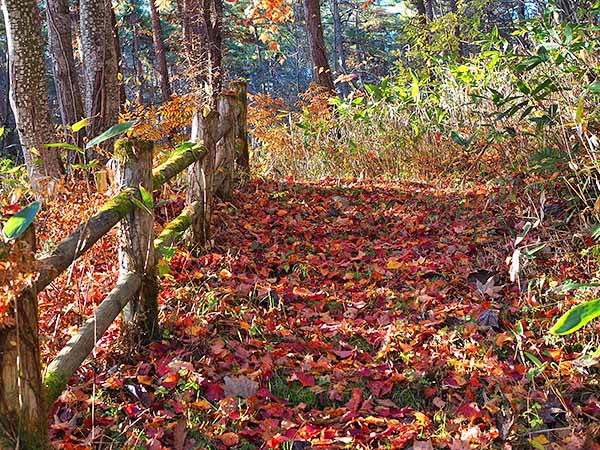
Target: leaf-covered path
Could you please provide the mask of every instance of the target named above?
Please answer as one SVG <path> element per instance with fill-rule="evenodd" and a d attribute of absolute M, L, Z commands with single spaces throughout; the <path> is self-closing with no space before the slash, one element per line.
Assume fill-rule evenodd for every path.
<path fill-rule="evenodd" d="M 543 334 L 554 317 L 509 283 L 504 259 L 512 252 L 510 207 L 499 193 L 482 186 L 465 191 L 435 189 L 426 185 L 327 180 L 313 185 L 290 182 L 253 181 L 231 202 L 217 208 L 211 253 L 194 257 L 185 251 L 173 255 L 161 285 L 163 340 L 137 355 L 105 348 L 115 335 L 110 333 L 96 359 L 88 363 L 54 407 L 51 433 L 55 446 L 65 448 L 227 448 L 242 449 L 265 448 L 308 449 L 358 448 L 429 449 L 510 448 L 591 449 L 600 447 L 591 441 L 600 408 L 598 386 Z"/>

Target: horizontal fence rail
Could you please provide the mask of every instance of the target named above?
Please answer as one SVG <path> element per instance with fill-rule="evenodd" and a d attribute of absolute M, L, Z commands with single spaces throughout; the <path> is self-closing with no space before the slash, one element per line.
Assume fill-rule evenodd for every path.
<path fill-rule="evenodd" d="M 194 242 L 201 244 L 208 238 L 214 192 L 224 199 L 231 197 L 235 170 L 241 179 L 249 173 L 246 116 L 246 83 L 233 81 L 230 89 L 217 98 L 217 110 L 204 117 L 199 111 L 194 118 L 193 145 L 171 155 L 164 163 L 152 169 L 152 143 L 127 139 L 115 142 L 116 176 L 120 192 L 107 201 L 99 210 L 62 241 L 51 254 L 33 262 L 37 275 L 26 289 L 19 291 L 13 303 L 13 315 L 21 321 L 5 329 L 0 326 L 0 400 L 0 444 L 5 433 L 10 441 L 15 438 L 33 448 L 42 448 L 46 438 L 46 410 L 59 397 L 69 381 L 119 314 L 122 313 L 122 326 L 130 332 L 139 335 L 139 342 L 158 337 L 158 317 L 156 265 L 165 249 L 171 246 L 191 227 Z M 119 278 L 116 285 L 48 366 L 42 381 L 39 359 L 39 340 L 37 328 L 37 295 L 117 224 L 119 239 Z M 190 186 L 186 195 L 187 204 L 179 216 L 166 225 L 157 237 L 153 236 L 154 213 L 151 194 L 186 169 Z M 12 352 L 2 351 L 12 346 L 15 338 L 20 342 L 19 328 L 30 333 L 25 345 Z M 25 370 L 9 370 L 5 367 L 19 367 L 18 359 L 29 363 Z M 15 305 L 28 306 L 19 317 Z M 23 386 L 28 387 L 28 395 L 23 397 Z M 30 243 L 30 252 L 32 256 L 34 246 Z M 23 236 L 31 238 L 32 231 Z M 21 401 L 2 401 L 4 398 Z"/>

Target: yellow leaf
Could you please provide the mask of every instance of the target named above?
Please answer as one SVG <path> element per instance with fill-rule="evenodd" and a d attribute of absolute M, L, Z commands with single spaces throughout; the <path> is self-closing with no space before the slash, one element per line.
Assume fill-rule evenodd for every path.
<path fill-rule="evenodd" d="M 534 448 L 539 449 L 543 449 L 545 445 L 549 444 L 549 441 L 545 435 L 541 434 L 538 435 L 533 437 L 529 439 L 530 443 L 532 444 Z"/>
<path fill-rule="evenodd" d="M 403 264 L 400 261 L 396 260 L 389 260 L 387 264 L 387 268 L 392 270 L 396 270 L 401 268 Z"/>

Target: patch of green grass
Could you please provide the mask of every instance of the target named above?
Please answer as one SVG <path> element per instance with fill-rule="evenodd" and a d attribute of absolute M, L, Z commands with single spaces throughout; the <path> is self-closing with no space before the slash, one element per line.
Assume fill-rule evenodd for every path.
<path fill-rule="evenodd" d="M 375 352 L 373 345 L 369 343 L 365 337 L 358 334 L 352 334 L 348 339 L 348 344 L 357 348 L 365 353 L 374 354 Z"/>
<path fill-rule="evenodd" d="M 425 382 L 410 383 L 402 382 L 404 383 L 395 382 L 391 394 L 391 400 L 400 407 L 410 407 L 416 410 L 422 410 L 428 408 L 428 403 L 425 399 L 423 387 L 429 385 L 428 380 L 422 380 Z"/>
<path fill-rule="evenodd" d="M 285 376 L 281 373 L 276 372 L 272 379 L 269 382 L 269 389 L 272 394 L 289 402 L 292 406 L 296 406 L 303 402 L 309 410 L 316 407 L 318 403 L 318 399 L 315 393 L 308 388 L 303 386 L 300 382 L 296 381 L 291 382 L 287 380 Z"/>
<path fill-rule="evenodd" d="M 194 448 L 200 449 L 213 450 L 217 450 L 218 448 L 217 444 L 211 439 L 196 430 L 191 429 L 188 435 L 196 441 L 196 447 Z"/>
<path fill-rule="evenodd" d="M 323 310 L 326 312 L 340 312 L 344 310 L 344 306 L 343 303 L 335 301 L 329 301 L 323 306 Z"/>

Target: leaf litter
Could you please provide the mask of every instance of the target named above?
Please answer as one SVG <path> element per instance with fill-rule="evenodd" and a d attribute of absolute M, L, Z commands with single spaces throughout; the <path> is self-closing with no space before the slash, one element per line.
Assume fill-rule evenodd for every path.
<path fill-rule="evenodd" d="M 422 184 L 348 180 L 323 180 L 314 184 L 255 180 L 238 193 L 233 202 L 216 206 L 212 249 L 195 255 L 180 247 L 169 263 L 169 271 L 161 280 L 162 339 L 133 353 L 114 325 L 52 408 L 51 437 L 54 448 L 244 449 L 259 448 L 327 449 L 342 448 L 484 449 L 493 448 L 595 449 L 600 413 L 597 366 L 582 368 L 573 363 L 580 355 L 576 343 L 545 338 L 554 316 L 536 304 L 510 280 L 512 227 L 511 207 L 498 188 L 479 185 L 463 190 L 441 189 Z M 44 358 L 50 358 L 68 338 L 69 330 L 94 308 L 114 280 L 114 237 L 111 233 L 73 267 L 70 280 L 87 294 L 67 284 L 64 275 L 40 296 L 42 332 L 57 339 L 44 341 Z M 41 212 L 46 221 L 53 216 L 68 228 L 81 219 L 86 203 L 85 197 L 73 213 Z M 571 267 L 558 284 L 578 270 Z M 102 200 L 91 195 L 88 206 Z"/>

